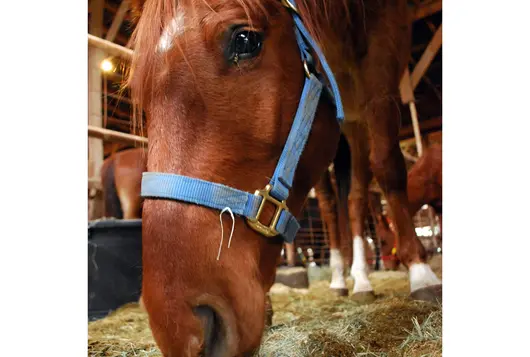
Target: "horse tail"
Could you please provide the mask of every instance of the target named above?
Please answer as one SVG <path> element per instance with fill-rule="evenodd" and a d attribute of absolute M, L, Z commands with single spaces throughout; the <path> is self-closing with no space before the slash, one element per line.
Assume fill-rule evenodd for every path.
<path fill-rule="evenodd" d="M 334 166 L 334 170 L 337 187 L 338 196 L 340 204 L 347 207 L 348 203 L 348 196 L 350 191 L 351 179 L 351 156 L 350 149 L 349 145 L 345 136 L 341 133 L 338 146 L 337 152 L 335 157 L 333 161 Z"/>
<path fill-rule="evenodd" d="M 346 256 L 345 261 L 349 266 L 352 255 L 352 243 L 350 231 L 350 223 L 348 208 L 348 198 L 350 190 L 351 180 L 351 156 L 349 144 L 345 136 L 341 132 L 337 152 L 333 161 L 335 181 L 336 185 L 337 222 L 339 226 L 340 240 L 341 249 Z"/>
<path fill-rule="evenodd" d="M 101 172 L 101 181 L 103 189 L 104 202 L 105 210 L 105 217 L 113 217 L 119 219 L 123 218 L 123 213 L 121 207 L 120 201 L 118 196 L 115 184 L 115 162 L 114 157 L 109 157 L 104 163 Z"/>

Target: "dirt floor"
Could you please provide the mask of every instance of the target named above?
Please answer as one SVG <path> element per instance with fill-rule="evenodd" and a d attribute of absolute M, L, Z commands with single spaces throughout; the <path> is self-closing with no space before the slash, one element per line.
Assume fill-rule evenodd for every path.
<path fill-rule="evenodd" d="M 271 290 L 271 297 L 274 311 L 273 326 L 266 330 L 257 357 L 268 356 L 302 357 L 309 356 L 363 356 L 392 357 L 396 356 L 417 357 L 438 357 L 442 355 L 442 306 L 437 304 L 413 301 L 408 298 L 409 290 L 408 278 L 405 271 L 372 272 L 369 277 L 377 297 L 375 301 L 368 303 L 355 302 L 351 297 L 336 297 L 329 290 L 329 269 L 322 269 L 320 275 L 323 280 L 313 281 L 309 289 L 292 289 L 276 283 Z M 137 304 L 128 304 L 104 319 L 88 323 L 88 356 L 162 356 L 153 341 L 147 322 L 147 317 Z M 433 269 L 441 279 L 441 256 L 434 256 L 430 262 Z M 348 280 L 348 286 L 351 292 L 353 282 Z"/>

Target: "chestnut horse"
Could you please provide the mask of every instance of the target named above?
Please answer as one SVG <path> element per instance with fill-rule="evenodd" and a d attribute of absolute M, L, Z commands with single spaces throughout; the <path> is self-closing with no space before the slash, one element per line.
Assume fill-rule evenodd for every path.
<path fill-rule="evenodd" d="M 132 148 L 114 153 L 105 159 L 101 169 L 101 180 L 103 188 L 105 212 L 105 217 L 112 217 L 120 219 L 136 219 L 141 218 L 142 199 L 140 195 L 141 183 L 141 175 L 146 169 L 146 163 L 147 153 L 145 149 L 141 148 Z"/>
<path fill-rule="evenodd" d="M 335 95 L 321 97 L 305 144 L 296 169 L 288 178 L 289 196 L 283 204 L 265 205 L 260 221 L 300 213 L 310 188 L 315 186 L 333 159 L 339 139 L 340 97 L 318 47 L 322 49 L 337 80 L 348 120 L 342 129 L 352 149 L 352 165 L 355 173 L 352 177 L 350 211 L 363 213 L 369 179 L 373 173 L 385 193 L 399 234 L 398 255 L 410 272 L 412 297 L 428 298 L 440 293 L 439 281 L 425 261 L 425 250 L 415 235 L 406 195 L 406 168 L 397 137 L 399 126 L 399 83 L 410 54 L 410 23 L 406 0 L 388 1 L 371 0 L 357 1 L 298 0 L 296 6 L 288 0 L 149 0 L 137 7 L 142 11 L 134 35 L 134 53 L 129 81 L 133 100 L 145 110 L 149 143 L 147 173 L 143 178 L 184 177 L 198 186 L 200 178 L 210 189 L 212 181 L 239 192 L 252 192 L 265 186 L 274 173 L 292 127 L 306 84 L 319 82 L 316 72 L 325 73 Z M 148 195 L 143 206 L 143 297 L 153 335 L 164 356 L 246 356 L 259 347 L 265 319 L 265 295 L 273 283 L 282 245 L 281 236 L 265 237 L 266 230 L 257 231 L 256 222 L 226 215 L 201 203 L 193 205 L 180 188 L 175 192 L 181 199 L 168 199 L 166 192 L 158 198 Z M 355 279 L 354 293 L 368 293 L 372 291 L 366 276 L 366 265 L 354 254 L 352 273 Z M 364 219 L 352 223 L 353 247 L 363 256 L 362 236 Z M 228 219 L 232 227 L 227 247 L 220 233 L 220 217 Z M 259 192 L 260 205 L 271 200 L 266 195 L 274 186 Z M 306 53 L 300 43 L 300 22 L 307 30 L 304 42 Z M 157 186 L 151 180 L 147 190 L 169 190 L 172 186 Z M 320 59 L 314 66 L 308 65 L 309 52 Z M 311 96 L 311 104 L 320 97 Z M 212 201 L 218 196 L 206 196 Z"/>
<path fill-rule="evenodd" d="M 440 222 L 440 228 L 442 225 L 442 144 L 435 143 L 429 146 L 418 160 L 410 169 L 408 175 L 408 184 L 407 188 L 410 206 L 409 207 L 411 214 L 415 214 L 424 204 L 430 205 L 438 215 Z"/>
<path fill-rule="evenodd" d="M 416 214 L 421 207 L 426 204 L 431 206 L 438 215 L 441 227 L 442 207 L 442 148 L 441 144 L 433 144 L 424 150 L 424 154 L 413 164 L 408 173 L 408 180 L 407 191 L 409 202 L 409 208 L 411 215 Z M 376 231 L 381 249 L 383 263 L 386 269 L 394 270 L 399 267 L 400 262 L 393 252 L 395 245 L 396 235 L 391 228 L 387 218 L 383 215 L 380 195 L 372 192 L 370 194 L 370 211 L 376 222 Z"/>
<path fill-rule="evenodd" d="M 438 216 L 441 231 L 442 229 L 442 145 L 437 143 L 431 145 L 426 149 L 421 157 L 412 166 L 408 173 L 408 181 L 407 190 L 409 201 L 409 210 L 412 215 L 416 214 L 421 207 L 426 204 L 432 207 Z M 391 264 L 391 268 L 397 268 L 396 264 Z M 385 237 L 391 238 L 387 233 Z M 397 265 L 399 265 L 399 260 L 396 261 Z M 381 230 L 385 229 L 383 224 Z M 387 222 L 386 226 L 390 230 Z M 395 240 L 395 233 L 393 237 Z"/>
<path fill-rule="evenodd" d="M 413 164 L 408 173 L 407 184 L 407 193 L 409 201 L 409 211 L 412 216 L 424 205 L 427 204 L 434 208 L 439 217 L 441 226 L 442 208 L 442 144 L 433 144 L 424 150 L 424 154 Z M 347 209 L 343 206 L 337 206 L 337 200 L 344 200 L 345 194 L 339 195 L 332 195 L 337 190 L 335 186 L 319 185 L 318 198 L 326 201 L 320 203 L 322 218 L 328 227 L 328 236 L 330 243 L 330 264 L 332 268 L 332 281 L 329 287 L 334 290 L 341 280 L 344 265 L 349 266 L 348 262 L 340 264 L 340 258 L 336 258 L 337 253 L 333 253 L 333 249 L 340 249 L 343 253 L 345 250 L 343 237 L 348 237 L 348 227 L 344 227 L 344 223 L 338 223 L 338 215 L 347 215 Z M 374 220 L 377 238 L 376 244 L 380 245 L 382 260 L 385 268 L 395 270 L 401 263 L 395 253 L 396 241 L 396 234 L 391 228 L 387 217 L 383 215 L 380 195 L 374 192 L 369 192 L 368 208 Z M 343 295 L 344 291 L 339 288 L 337 292 Z"/>

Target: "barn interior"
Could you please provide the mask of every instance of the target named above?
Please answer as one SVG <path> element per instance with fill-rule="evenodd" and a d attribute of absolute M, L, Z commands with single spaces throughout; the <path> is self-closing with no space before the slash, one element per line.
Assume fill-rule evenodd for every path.
<path fill-rule="evenodd" d="M 274 310 L 278 312 L 264 338 L 262 347 L 256 355 L 323 356 L 441 356 L 441 305 L 406 301 L 407 279 L 406 270 L 402 267 L 382 275 L 373 275 L 376 294 L 380 299 L 370 304 L 349 301 L 347 297 L 331 297 L 326 289 L 330 274 L 327 268 L 330 259 L 327 227 L 321 216 L 314 193 L 310 193 L 300 221 L 302 227 L 296 238 L 298 250 L 294 265 L 307 268 L 318 266 L 318 277 L 308 275 L 312 285 L 307 288 L 288 287 L 278 284 L 272 298 Z M 134 112 L 129 89 L 125 84 L 132 52 L 131 36 L 135 28 L 135 20 L 129 0 L 88 0 L 89 91 L 88 134 L 89 138 L 88 223 L 104 220 L 102 183 L 99 175 L 105 159 L 116 153 L 130 148 L 147 146 L 146 132 L 132 125 Z M 412 46 L 408 69 L 402 80 L 401 127 L 399 133 L 400 146 L 409 169 L 419 159 L 426 148 L 442 141 L 442 0 L 409 0 L 412 28 Z M 150 335 L 146 315 L 134 301 L 89 324 L 88 356 L 161 356 Z M 416 232 L 431 257 L 437 275 L 441 278 L 441 218 L 432 207 L 425 205 L 414 217 Z M 368 255 L 374 271 L 383 271 L 380 262 L 386 258 L 377 246 L 379 239 L 374 217 L 369 214 L 366 234 L 373 250 Z M 370 188 L 379 198 L 383 213 L 387 215 L 387 202 L 374 179 Z M 386 340 L 381 337 L 389 327 L 392 319 L 397 322 L 395 336 Z M 317 310 L 316 317 L 327 322 L 326 327 L 307 317 Z M 281 266 L 292 265 L 283 250 Z M 281 354 L 285 349 L 295 351 L 291 354 Z M 298 342 L 301 338 L 305 346 L 301 349 Z M 351 318 L 346 324 L 339 318 Z"/>

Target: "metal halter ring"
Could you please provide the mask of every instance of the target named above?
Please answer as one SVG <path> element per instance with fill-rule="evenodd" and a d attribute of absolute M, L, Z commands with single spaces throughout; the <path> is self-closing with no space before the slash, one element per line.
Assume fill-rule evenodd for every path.
<path fill-rule="evenodd" d="M 300 15 L 298 9 L 288 0 L 281 0 L 281 4 L 285 7 L 296 13 L 298 15 Z"/>
<path fill-rule="evenodd" d="M 309 78 L 311 77 L 311 73 L 308 66 L 307 61 L 304 60 L 303 65 L 305 73 L 308 79 Z"/>

